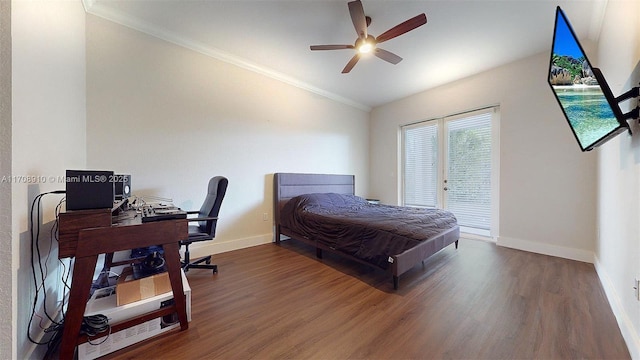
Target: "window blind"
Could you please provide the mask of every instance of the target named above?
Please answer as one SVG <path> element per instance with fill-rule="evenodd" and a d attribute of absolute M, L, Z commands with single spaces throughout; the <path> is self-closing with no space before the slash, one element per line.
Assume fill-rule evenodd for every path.
<path fill-rule="evenodd" d="M 491 235 L 495 209 L 492 178 L 497 176 L 491 164 L 497 164 L 494 141 L 495 131 L 491 129 L 499 115 L 499 108 L 494 107 L 404 126 L 401 128 L 402 140 L 402 184 L 403 204 L 407 206 L 428 207 L 440 207 L 451 211 L 456 215 L 459 225 L 467 232 L 483 235 Z"/>
<path fill-rule="evenodd" d="M 436 207 L 438 199 L 438 127 L 437 123 L 415 125 L 403 128 L 404 157 L 404 184 L 403 188 L 404 194 L 404 205 L 410 206 Z"/>
<path fill-rule="evenodd" d="M 491 129 L 492 111 L 482 113 L 450 120 L 445 119 L 447 130 L 447 150 L 446 185 L 445 200 L 447 208 L 455 214 L 460 225 L 480 229 L 490 230 L 491 224 L 491 170 L 492 158 Z"/>

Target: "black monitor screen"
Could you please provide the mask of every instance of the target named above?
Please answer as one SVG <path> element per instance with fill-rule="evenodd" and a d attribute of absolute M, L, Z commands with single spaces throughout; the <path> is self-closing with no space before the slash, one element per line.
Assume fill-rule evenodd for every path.
<path fill-rule="evenodd" d="M 582 150 L 587 151 L 602 144 L 616 135 L 626 130 L 628 126 L 625 121 L 617 118 L 614 109 L 618 104 L 611 104 L 611 99 L 608 100 L 603 91 L 603 87 L 609 88 L 603 77 L 595 75 L 593 69 L 567 19 L 562 10 L 558 7 L 556 13 L 556 18 L 548 81 Z"/>

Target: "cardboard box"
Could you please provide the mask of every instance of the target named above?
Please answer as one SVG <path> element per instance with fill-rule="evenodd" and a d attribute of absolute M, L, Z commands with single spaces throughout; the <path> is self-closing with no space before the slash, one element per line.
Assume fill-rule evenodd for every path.
<path fill-rule="evenodd" d="M 126 267 L 123 271 L 116 284 L 116 289 L 117 305 L 120 306 L 128 304 L 137 301 L 145 299 L 164 293 L 171 291 L 171 286 L 168 274 L 169 273 L 165 272 L 136 280 L 133 277 L 133 269 L 130 267 Z"/>
<path fill-rule="evenodd" d="M 108 354 L 152 337 L 180 327 L 177 317 L 173 317 L 151 319 L 146 322 L 97 339 L 93 339 L 90 343 L 85 343 L 78 345 L 78 360 L 91 360 Z M 122 306 L 117 306 L 117 301 L 115 293 L 116 286 L 97 290 L 87 304 L 85 316 L 100 314 L 107 316 L 110 324 L 118 323 L 154 310 L 173 300 L 173 295 L 171 291 L 139 301 L 130 303 Z M 191 322 L 191 290 L 184 272 L 182 273 L 183 289 L 186 299 L 187 320 Z"/>

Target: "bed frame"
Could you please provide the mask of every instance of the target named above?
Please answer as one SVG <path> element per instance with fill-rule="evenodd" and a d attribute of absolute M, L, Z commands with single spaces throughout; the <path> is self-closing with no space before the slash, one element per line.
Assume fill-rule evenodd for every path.
<path fill-rule="evenodd" d="M 325 250 L 376 268 L 381 268 L 346 253 L 331 248 L 313 239 L 306 238 L 304 235 L 298 234 L 281 224 L 280 217 L 280 211 L 286 202 L 295 196 L 312 193 L 324 193 L 355 194 L 355 179 L 353 175 L 311 174 L 287 173 L 275 173 L 274 178 L 274 193 L 275 243 L 279 245 L 282 235 L 306 243 L 316 248 L 316 256 L 322 259 L 322 251 Z M 396 291 L 399 287 L 399 276 L 407 271 L 418 263 L 423 261 L 452 243 L 458 248 L 459 227 L 455 226 L 397 255 L 390 256 L 390 266 L 384 270 L 393 274 L 393 285 Z"/>

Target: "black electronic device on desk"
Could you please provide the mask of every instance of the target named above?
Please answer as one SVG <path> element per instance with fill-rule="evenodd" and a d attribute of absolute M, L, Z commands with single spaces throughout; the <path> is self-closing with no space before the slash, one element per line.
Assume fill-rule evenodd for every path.
<path fill-rule="evenodd" d="M 178 208 L 173 208 L 169 209 L 165 208 L 160 208 L 146 207 L 146 206 L 142 208 L 141 218 L 143 223 L 157 221 L 167 220 L 186 219 L 187 217 L 187 212 L 182 210 Z"/>

